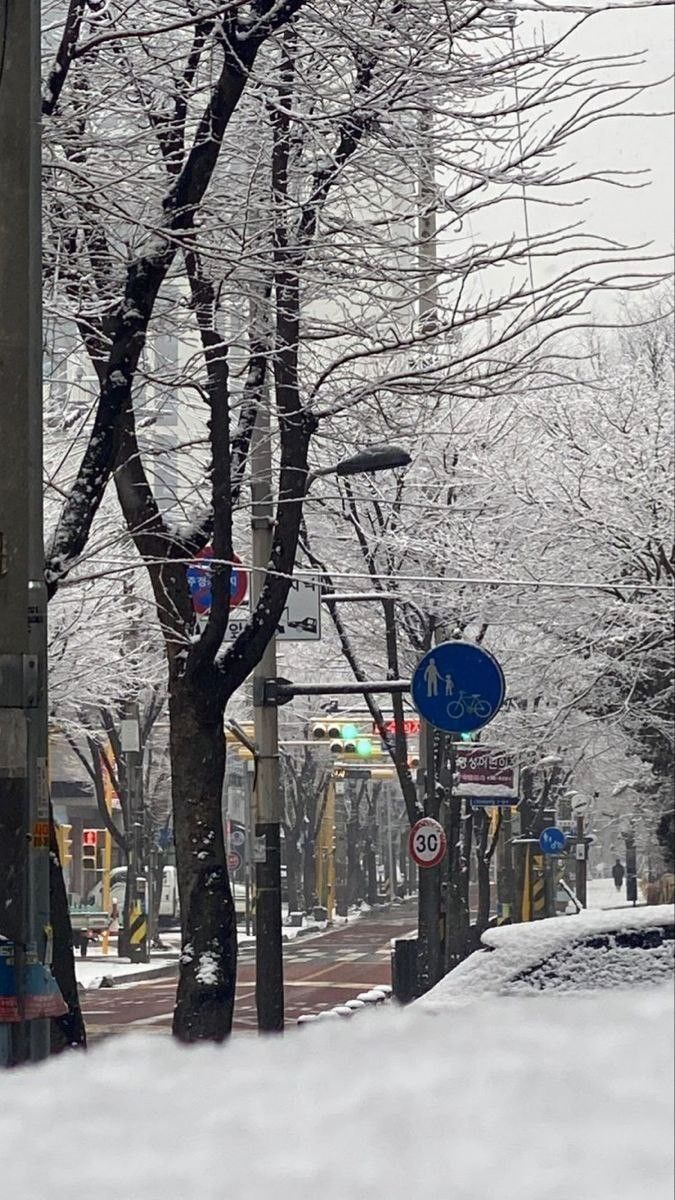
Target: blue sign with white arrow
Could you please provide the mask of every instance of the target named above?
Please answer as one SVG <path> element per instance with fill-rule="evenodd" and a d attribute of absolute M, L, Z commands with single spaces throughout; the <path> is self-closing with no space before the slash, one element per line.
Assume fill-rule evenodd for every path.
<path fill-rule="evenodd" d="M 482 728 L 497 714 L 504 700 L 505 682 L 502 670 L 496 659 L 478 644 L 454 640 L 434 646 L 419 662 L 412 678 L 411 687 L 412 700 L 421 716 L 436 728 L 453 733 L 466 733 Z"/>
<path fill-rule="evenodd" d="M 566 836 L 564 832 L 555 826 L 545 828 L 539 838 L 539 844 L 541 851 L 545 854 L 558 854 L 564 851 L 566 844 Z"/>

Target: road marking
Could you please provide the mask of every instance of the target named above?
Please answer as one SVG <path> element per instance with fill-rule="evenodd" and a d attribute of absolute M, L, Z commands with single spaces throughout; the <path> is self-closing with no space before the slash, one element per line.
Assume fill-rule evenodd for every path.
<path fill-rule="evenodd" d="M 335 982 L 328 980 L 324 980 L 308 983 L 305 981 L 290 981 L 286 980 L 284 983 L 284 988 L 290 987 L 305 988 L 309 990 L 317 988 L 330 988 L 352 990 L 356 989 L 360 991 L 368 990 L 369 986 L 377 988 L 378 984 L 368 985 L 362 982 L 356 983 Z"/>

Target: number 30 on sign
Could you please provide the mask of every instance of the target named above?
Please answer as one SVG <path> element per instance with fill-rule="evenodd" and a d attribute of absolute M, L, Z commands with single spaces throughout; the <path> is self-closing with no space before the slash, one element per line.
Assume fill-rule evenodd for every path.
<path fill-rule="evenodd" d="M 410 831 L 408 841 L 408 851 L 410 856 L 419 868 L 429 868 L 437 866 L 441 861 L 446 853 L 447 841 L 442 825 L 433 818 L 425 817 L 416 822 Z"/>

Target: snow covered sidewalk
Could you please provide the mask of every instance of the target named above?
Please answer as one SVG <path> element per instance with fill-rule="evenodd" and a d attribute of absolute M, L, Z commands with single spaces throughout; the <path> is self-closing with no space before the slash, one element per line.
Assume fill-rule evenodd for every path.
<path fill-rule="evenodd" d="M 626 899 L 625 883 L 621 890 L 617 891 L 612 878 L 603 878 L 599 879 L 589 879 L 587 885 L 587 903 L 589 909 L 610 909 L 620 907 L 633 907 L 631 902 Z M 644 903 L 643 897 L 639 895 L 639 902 Z"/>
<path fill-rule="evenodd" d="M 87 990 L 100 987 L 103 980 L 110 979 L 115 983 L 139 981 L 146 979 L 174 973 L 178 968 L 178 951 L 153 953 L 150 963 L 133 963 L 126 959 L 117 957 L 116 953 L 111 953 L 107 956 L 100 953 L 90 951 L 85 960 L 76 956 L 75 963 L 76 977 L 78 984 Z"/>
<path fill-rule="evenodd" d="M 0 1077 L 0 1145 L 3 1155 L 3 1194 L 23 1200 L 67 1200 L 81 1195 L 103 1200 L 220 1200 L 231 1195 L 253 1200 L 379 1200 L 406 1200 L 423 1195 L 429 1200 L 569 1200 L 573 1195 L 587 1200 L 671 1200 L 673 990 L 666 988 L 648 992 L 497 999 L 433 1017 L 417 1008 L 364 1013 L 357 1021 L 320 1023 L 276 1039 L 235 1039 L 225 1047 L 184 1049 L 164 1039 L 141 1036 L 113 1039 L 88 1055 L 74 1054 Z M 109 1154 L 112 1143 L 125 1152 Z"/>

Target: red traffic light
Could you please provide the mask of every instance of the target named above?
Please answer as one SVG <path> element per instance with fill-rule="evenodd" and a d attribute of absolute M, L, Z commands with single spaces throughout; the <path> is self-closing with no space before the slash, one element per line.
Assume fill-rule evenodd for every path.
<path fill-rule="evenodd" d="M 98 829 L 84 829 L 82 832 L 82 845 L 96 847 L 98 839 Z"/>

